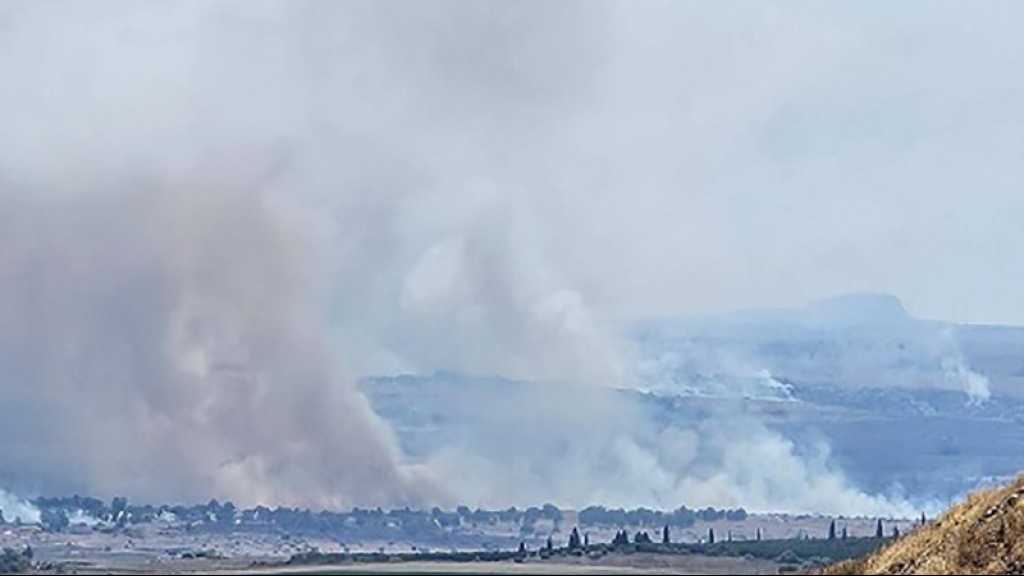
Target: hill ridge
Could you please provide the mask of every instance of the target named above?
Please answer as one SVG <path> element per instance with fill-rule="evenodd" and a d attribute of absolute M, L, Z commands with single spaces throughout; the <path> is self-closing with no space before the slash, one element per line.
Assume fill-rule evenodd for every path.
<path fill-rule="evenodd" d="M 840 563 L 827 568 L 821 573 L 834 575 L 857 574 L 1024 574 L 1024 474 L 1007 486 L 977 491 L 939 517 L 866 557 Z"/>

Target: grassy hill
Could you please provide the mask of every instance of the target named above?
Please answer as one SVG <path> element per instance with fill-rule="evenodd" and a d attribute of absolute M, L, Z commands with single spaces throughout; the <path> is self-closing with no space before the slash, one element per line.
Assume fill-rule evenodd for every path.
<path fill-rule="evenodd" d="M 865 557 L 836 564 L 826 569 L 825 574 L 1024 574 L 1024 476 L 1019 476 L 1016 481 L 1005 487 L 976 492 L 939 518 Z"/>

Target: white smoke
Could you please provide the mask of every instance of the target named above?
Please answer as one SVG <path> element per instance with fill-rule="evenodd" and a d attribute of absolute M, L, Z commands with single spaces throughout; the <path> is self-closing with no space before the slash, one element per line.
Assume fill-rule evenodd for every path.
<path fill-rule="evenodd" d="M 100 525 L 102 521 L 94 516 L 81 509 L 75 509 L 68 516 L 69 525 L 74 526 L 78 525 L 91 527 Z"/>
<path fill-rule="evenodd" d="M 968 403 L 972 405 L 981 405 L 988 401 L 991 395 L 989 378 L 971 369 L 961 356 L 942 358 L 941 367 L 946 380 L 949 385 L 962 389 L 968 398 Z"/>
<path fill-rule="evenodd" d="M 870 514 L 905 516 L 923 504 L 895 495 L 865 493 L 850 483 L 832 461 L 827 444 L 798 446 L 764 423 L 758 415 L 742 410 L 742 400 L 734 405 L 721 401 L 706 405 L 708 413 L 691 420 L 650 409 L 652 399 L 633 392 L 588 386 L 504 385 L 498 402 L 484 403 L 490 393 L 467 391 L 455 398 L 445 393 L 445 413 L 452 423 L 441 448 L 426 455 L 425 465 L 436 472 L 466 504 L 482 506 L 527 506 L 547 501 L 574 508 L 596 504 L 627 507 L 644 506 L 666 510 L 686 506 L 742 507 L 755 511 L 780 511 L 853 515 Z M 671 399 L 660 399 L 661 406 L 670 406 Z"/>
<path fill-rule="evenodd" d="M 962 390 L 966 396 L 969 405 L 976 406 L 986 403 L 991 397 L 990 381 L 986 376 L 973 370 L 970 366 L 961 349 L 956 329 L 951 326 L 940 330 L 937 347 L 937 353 L 940 357 L 939 366 L 945 385 L 951 388 Z"/>
<path fill-rule="evenodd" d="M 39 523 L 41 514 L 39 510 L 29 502 L 19 498 L 10 493 L 0 489 L 0 512 L 3 518 L 6 522 Z"/>
<path fill-rule="evenodd" d="M 564 418 L 559 425 L 538 424 L 534 417 L 523 415 L 520 422 L 506 422 L 492 408 L 487 414 L 501 426 L 525 426 L 531 432 L 502 428 L 508 438 L 491 443 L 480 439 L 441 451 L 429 463 L 468 504 L 491 506 L 523 506 L 545 501 L 576 508 L 593 504 L 628 507 L 643 506 L 659 509 L 672 509 L 682 505 L 693 507 L 742 507 L 750 511 L 911 517 L 921 508 L 900 497 L 865 493 L 849 483 L 841 471 L 830 464 L 827 446 L 820 446 L 812 453 L 799 453 L 791 442 L 756 422 L 724 417 L 721 422 L 707 422 L 694 427 L 646 428 L 642 421 L 618 414 L 611 416 L 623 424 L 613 434 L 600 429 L 608 424 L 597 420 L 581 426 L 577 415 Z"/>

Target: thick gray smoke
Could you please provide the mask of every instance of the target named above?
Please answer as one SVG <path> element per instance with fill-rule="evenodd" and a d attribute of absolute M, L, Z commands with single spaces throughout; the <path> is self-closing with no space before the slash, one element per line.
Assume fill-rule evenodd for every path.
<path fill-rule="evenodd" d="M 88 200 L 2 201 L 5 224 L 0 231 L 0 364 L 4 365 L 5 415 L 1 425 L 5 481 L 51 493 L 72 489 L 103 494 L 124 493 L 137 497 L 199 500 L 213 495 L 248 502 L 282 502 L 338 506 L 355 503 L 419 502 L 432 498 L 430 482 L 401 465 L 388 433 L 337 366 L 326 339 L 322 285 L 293 232 L 278 222 L 258 194 L 228 192 L 185 181 L 157 192 L 142 182 L 131 191 L 89 196 Z"/>
<path fill-rule="evenodd" d="M 549 171 L 511 178 L 514 168 L 479 147 L 499 125 L 543 119 L 552 101 L 564 111 L 573 106 L 561 93 L 585 75 L 562 76 L 568 65 L 591 57 L 581 47 L 589 32 L 566 38 L 561 27 L 584 14 L 567 3 L 536 22 L 528 8 L 453 4 L 380 11 L 375 4 L 225 2 L 165 5 L 112 2 L 87 7 L 14 2 L 0 9 L 0 63 L 8 75 L 0 94 L 5 130 L 0 166 L 0 355 L 5 401 L 1 482 L 23 493 L 81 492 L 152 499 L 232 498 L 237 501 L 340 506 L 454 501 L 419 470 L 403 463 L 388 431 L 353 387 L 354 375 L 371 370 L 456 368 L 552 379 L 611 380 L 618 368 L 602 323 L 547 259 L 528 210 L 506 192 L 547 180 Z M 540 157 L 519 158 L 520 167 Z"/>

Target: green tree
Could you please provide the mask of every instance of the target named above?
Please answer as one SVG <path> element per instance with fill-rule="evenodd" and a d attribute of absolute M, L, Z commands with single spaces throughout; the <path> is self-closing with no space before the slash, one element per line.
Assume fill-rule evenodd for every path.
<path fill-rule="evenodd" d="M 111 508 L 111 520 L 119 527 L 123 527 L 126 525 L 128 518 L 128 503 L 126 498 L 122 497 L 116 497 L 112 499 Z"/>
<path fill-rule="evenodd" d="M 41 510 L 40 521 L 44 529 L 53 532 L 61 532 L 69 526 L 69 520 L 63 509 L 52 510 L 52 509 L 45 508 Z"/>
<path fill-rule="evenodd" d="M 27 573 L 31 567 L 32 554 L 31 548 L 27 548 L 21 553 L 9 548 L 4 548 L 0 554 L 0 573 L 7 574 Z"/>
<path fill-rule="evenodd" d="M 220 510 L 217 514 L 218 522 L 224 525 L 233 525 L 237 515 L 237 510 L 235 506 L 232 502 L 228 501 L 223 504 L 220 508 Z"/>

